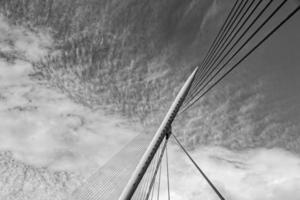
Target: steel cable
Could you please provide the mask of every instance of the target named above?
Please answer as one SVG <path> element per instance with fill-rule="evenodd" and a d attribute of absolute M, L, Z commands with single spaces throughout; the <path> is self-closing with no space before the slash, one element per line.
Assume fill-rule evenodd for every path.
<path fill-rule="evenodd" d="M 292 17 L 299 11 L 299 6 L 298 6 L 284 19 L 274 28 L 259 42 L 245 55 L 234 65 L 226 72 L 215 82 L 206 89 L 204 93 L 203 93 L 192 101 L 192 103 L 182 109 L 179 114 L 183 113 L 184 112 L 192 106 L 201 98 L 205 95 L 222 80 L 233 70 L 249 56 L 272 35 L 280 28 Z M 268 18 L 250 37 L 234 55 L 235 56 L 241 48 L 246 45 L 257 32 L 271 19 L 287 1 L 288 0 L 284 0 L 276 9 Z M 210 83 L 213 78 L 217 76 L 217 73 L 218 73 L 230 62 L 226 62 L 210 80 L 209 81 L 205 86 L 205 87 Z"/>
<path fill-rule="evenodd" d="M 227 28 L 228 23 L 231 19 L 232 18 L 232 14 L 235 15 L 234 12 L 238 4 L 239 0 L 236 0 L 234 5 L 231 9 L 222 26 L 217 35 L 214 39 L 214 40 L 210 46 L 209 50 L 207 52 L 205 57 L 202 62 L 200 66 L 202 67 L 202 66 L 210 54 L 211 52 L 215 47 L 216 43 L 218 43 L 220 38 L 220 36 L 221 38 L 224 32 Z M 192 86 L 191 90 L 193 88 Z"/>
<path fill-rule="evenodd" d="M 222 195 L 210 180 L 199 166 L 194 160 L 188 152 L 180 142 L 174 134 L 173 133 L 173 138 L 174 138 L 176 142 L 179 146 L 184 152 L 188 157 L 193 164 L 205 179 L 209 185 L 210 185 L 213 190 L 218 196 L 221 200 L 225 200 L 225 199 Z"/>
<path fill-rule="evenodd" d="M 250 12 L 245 19 L 242 16 L 238 22 L 235 27 L 225 40 L 225 42 L 221 48 L 215 53 L 213 58 L 208 62 L 205 72 L 202 74 L 197 83 L 195 83 L 195 88 L 193 92 L 188 100 L 186 100 L 185 105 L 189 103 L 192 98 L 194 98 L 195 94 L 199 91 L 200 87 L 207 79 L 213 72 L 215 69 L 213 67 L 220 58 L 221 57 L 232 42 L 244 27 L 248 21 L 253 15 L 254 13 L 262 2 L 264 0 L 259 0 L 257 3 Z M 251 3 L 245 12 L 245 17 L 248 12 L 255 1 L 252 1 Z M 223 61 L 226 56 L 223 56 L 221 60 L 216 66 L 217 66 Z M 237 43 L 236 41 L 235 45 L 232 46 L 231 50 L 227 51 L 227 53 L 230 52 Z M 233 31 L 237 28 L 237 29 L 233 34 Z M 243 22 L 242 19 L 244 19 L 245 20 Z M 236 27 L 240 25 L 238 28 Z M 239 24 L 242 23 L 241 25 Z"/>
<path fill-rule="evenodd" d="M 230 30 L 232 30 L 233 25 L 235 24 L 238 19 L 242 16 L 242 12 L 245 7 L 247 3 L 247 0 L 241 0 L 240 3 L 234 13 L 231 17 L 228 24 L 227 24 L 225 29 L 224 30 L 213 49 L 210 53 L 206 61 L 200 66 L 198 71 L 197 71 L 195 83 L 197 83 L 198 82 L 200 78 L 199 74 L 201 75 L 205 69 L 206 63 L 215 52 L 224 42 L 224 37 L 226 37 Z M 194 88 L 194 86 L 192 86 L 191 90 L 191 94 L 193 92 Z M 188 97 L 190 95 L 189 93 Z"/>

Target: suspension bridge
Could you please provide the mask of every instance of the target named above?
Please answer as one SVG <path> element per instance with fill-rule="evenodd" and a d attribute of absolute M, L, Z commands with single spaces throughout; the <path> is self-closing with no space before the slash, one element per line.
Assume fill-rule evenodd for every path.
<path fill-rule="evenodd" d="M 170 181 L 168 153 L 168 144 L 171 139 L 180 147 L 198 171 L 199 175 L 203 177 L 219 199 L 223 200 L 226 199 L 205 173 L 195 161 L 184 146 L 172 131 L 172 125 L 176 116 L 180 115 L 188 110 L 219 83 L 230 73 L 241 64 L 274 34 L 286 24 L 293 17 L 297 14 L 300 9 L 300 0 L 236 0 L 202 61 L 193 71 L 183 85 L 157 131 L 154 135 L 141 134 L 137 136 L 124 147 L 94 174 L 80 187 L 74 192 L 71 198 L 79 200 L 140 200 L 159 199 L 162 182 L 162 166 L 165 165 L 168 200 L 172 199 Z"/>

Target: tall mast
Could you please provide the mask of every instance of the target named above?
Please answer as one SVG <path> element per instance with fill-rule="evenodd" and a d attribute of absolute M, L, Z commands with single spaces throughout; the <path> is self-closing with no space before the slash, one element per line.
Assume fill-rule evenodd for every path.
<path fill-rule="evenodd" d="M 186 97 L 194 79 L 196 73 L 198 69 L 198 66 L 188 78 L 177 95 L 160 126 L 154 136 L 152 140 L 137 166 L 118 200 L 130 200 L 147 170 L 154 156 L 161 144 L 163 140 L 167 135 L 172 123 L 176 116 Z"/>

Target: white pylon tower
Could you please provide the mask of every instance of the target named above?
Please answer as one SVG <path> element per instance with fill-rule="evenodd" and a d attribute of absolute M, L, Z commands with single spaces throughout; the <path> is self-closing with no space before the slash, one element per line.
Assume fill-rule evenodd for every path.
<path fill-rule="evenodd" d="M 196 74 L 198 67 L 197 67 L 188 78 L 177 95 L 175 99 L 165 117 L 157 131 L 154 136 L 151 142 L 138 164 L 136 168 L 124 189 L 118 200 L 131 200 L 132 197 L 139 184 L 147 170 L 154 156 L 161 144 L 163 140 L 167 135 L 172 123 L 176 116 L 186 97 L 192 84 Z"/>

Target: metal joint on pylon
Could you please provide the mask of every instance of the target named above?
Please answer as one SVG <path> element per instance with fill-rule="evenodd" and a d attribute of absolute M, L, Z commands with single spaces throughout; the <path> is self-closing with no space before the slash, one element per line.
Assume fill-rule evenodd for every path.
<path fill-rule="evenodd" d="M 166 139 L 169 139 L 170 135 L 171 137 L 172 131 L 172 126 L 171 126 L 167 129 L 168 131 L 166 133 Z"/>

